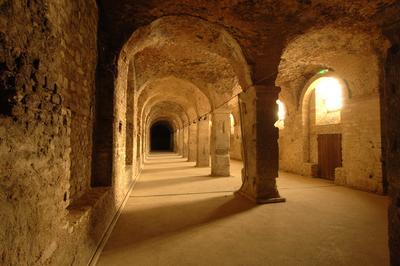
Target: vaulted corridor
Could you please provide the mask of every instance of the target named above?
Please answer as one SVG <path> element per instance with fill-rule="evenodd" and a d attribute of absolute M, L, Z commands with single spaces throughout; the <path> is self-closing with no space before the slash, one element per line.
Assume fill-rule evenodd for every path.
<path fill-rule="evenodd" d="M 233 0 L 73 0 L 0 0 L 0 265 L 76 266 L 95 265 L 279 265 L 380 265 L 400 266 L 400 2 L 396 0 Z"/>
<path fill-rule="evenodd" d="M 148 156 L 143 170 L 99 258 L 98 265 L 267 265 L 387 265 L 389 258 L 387 244 L 387 223 L 386 210 L 388 202 L 386 197 L 338 186 L 329 181 L 308 178 L 281 172 L 277 187 L 288 200 L 284 205 L 278 204 L 256 205 L 241 197 L 233 194 L 241 185 L 240 170 L 243 164 L 238 161 L 231 161 L 231 177 L 214 178 L 209 176 L 209 168 L 195 168 L 194 164 L 173 153 L 155 153 Z"/>

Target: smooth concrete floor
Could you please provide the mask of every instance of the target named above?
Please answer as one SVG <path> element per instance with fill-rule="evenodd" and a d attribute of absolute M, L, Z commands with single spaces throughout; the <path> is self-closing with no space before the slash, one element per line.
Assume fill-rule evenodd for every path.
<path fill-rule="evenodd" d="M 286 198 L 288 202 L 263 205 L 255 205 L 243 198 L 234 196 L 233 192 L 239 189 L 241 184 L 240 171 L 243 165 L 238 161 L 231 161 L 231 177 L 223 178 L 209 177 L 210 168 L 197 168 L 191 163 L 172 153 L 156 153 L 148 158 L 143 171 L 122 212 L 110 237 L 99 258 L 98 265 L 267 265 L 388 265 L 387 212 L 388 201 L 386 197 L 334 185 L 330 182 L 281 172 L 278 179 L 278 187 L 282 196 Z"/>

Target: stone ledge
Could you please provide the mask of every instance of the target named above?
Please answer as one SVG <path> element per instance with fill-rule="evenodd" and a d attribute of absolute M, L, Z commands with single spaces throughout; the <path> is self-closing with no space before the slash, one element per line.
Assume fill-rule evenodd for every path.
<path fill-rule="evenodd" d="M 107 194 L 111 191 L 111 187 L 100 187 L 96 188 L 93 188 L 67 207 L 68 214 L 67 218 L 68 224 L 73 226 L 79 225 L 83 221 L 83 217 L 88 216 L 89 212 L 96 208 L 96 206 L 101 205 L 101 202 L 105 199 Z"/>

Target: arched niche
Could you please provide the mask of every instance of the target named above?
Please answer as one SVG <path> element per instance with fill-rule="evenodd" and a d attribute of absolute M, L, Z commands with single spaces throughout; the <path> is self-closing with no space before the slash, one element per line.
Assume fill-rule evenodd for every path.
<path fill-rule="evenodd" d="M 303 162 L 317 164 L 315 157 L 311 156 L 311 150 L 310 131 L 311 123 L 315 123 L 315 118 L 309 116 L 316 114 L 314 113 L 310 114 L 310 109 L 312 109 L 311 103 L 315 106 L 315 90 L 318 83 L 321 79 L 330 78 L 335 79 L 338 83 L 342 91 L 342 99 L 343 105 L 339 112 L 339 116 L 342 109 L 345 108 L 346 102 L 351 94 L 346 82 L 346 81 L 332 71 L 327 70 L 323 69 L 309 80 L 306 84 L 301 95 L 300 100 L 299 109 L 301 110 L 302 124 L 303 146 Z M 341 119 L 339 123 L 334 123 L 338 126 L 332 131 L 337 132 L 341 132 Z M 328 128 L 328 130 L 324 132 L 330 132 Z"/>

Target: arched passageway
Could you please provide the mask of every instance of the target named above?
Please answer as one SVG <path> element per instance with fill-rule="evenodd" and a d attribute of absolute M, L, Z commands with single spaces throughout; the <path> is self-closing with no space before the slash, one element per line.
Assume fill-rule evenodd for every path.
<path fill-rule="evenodd" d="M 225 264 L 318 265 L 328 262 L 353 265 L 388 264 L 385 195 L 389 194 L 389 237 L 392 265 L 400 265 L 400 144 L 399 115 L 400 101 L 400 1 L 392 0 L 279 1 L 257 0 L 226 1 L 156 0 L 146 1 L 122 0 L 36 1 L 0 1 L 0 238 L 0 265 L 85 265 L 95 260 L 126 201 L 128 213 L 116 223 L 128 222 L 127 237 L 108 250 L 116 254 L 150 252 L 142 258 L 168 264 L 168 258 L 177 258 L 187 264 L 221 265 Z M 335 74 L 345 85 L 340 113 L 333 102 L 318 111 L 317 104 L 330 99 L 307 92 L 314 79 Z M 321 177 L 321 166 L 331 158 L 320 158 L 319 146 L 329 134 L 339 136 L 334 150 L 343 152 L 327 173 L 330 180 L 309 177 Z M 152 124 L 167 120 L 170 130 L 162 147 L 174 152 L 152 153 Z M 254 204 L 282 202 L 289 197 L 289 204 L 265 205 L 255 208 Z M 293 174 L 283 173 L 277 180 L 279 168 Z M 287 249 L 298 255 L 288 258 Z M 158 264 L 145 260 L 144 265 Z M 368 254 L 357 258 L 354 254 Z"/>
<path fill-rule="evenodd" d="M 174 123 L 171 145 L 173 149 L 198 167 L 205 167 L 211 165 L 210 174 L 216 177 L 230 177 L 230 151 L 233 150 L 232 158 L 242 158 L 242 150 L 244 155 L 243 184 L 238 193 L 256 202 L 282 202 L 276 186 L 278 163 L 276 159 L 278 134 L 274 126 L 278 91 L 272 84 L 254 86 L 249 65 L 241 47 L 235 38 L 221 26 L 201 19 L 188 16 L 166 16 L 136 30 L 123 46 L 118 59 L 118 75 L 115 80 L 114 103 L 121 103 L 114 106 L 114 118 L 124 113 L 117 126 L 113 126 L 114 147 L 124 146 L 131 142 L 120 138 L 121 131 L 127 136 L 136 131 L 133 142 L 138 143 L 136 151 L 136 174 L 152 149 L 151 144 L 152 139 L 150 127 L 151 122 L 166 118 Z M 118 174 L 122 169 L 131 168 L 131 165 L 121 164 L 124 154 L 109 149 L 109 142 L 103 143 L 105 132 L 97 130 L 108 120 L 99 119 L 95 134 L 95 139 L 101 141 L 94 146 L 94 163 L 106 168 L 101 171 L 95 168 L 93 178 L 101 181 L 92 184 L 111 184 L 113 179 L 127 178 Z M 104 112 L 111 109 L 97 108 L 98 115 L 107 116 Z M 130 122 L 133 116 L 133 126 L 124 127 L 124 122 Z M 241 141 L 241 135 L 246 135 L 249 140 Z M 256 137 L 265 134 L 269 135 L 268 139 Z M 237 122 L 231 124 L 231 116 Z M 257 123 L 256 119 L 262 119 L 262 123 Z M 97 92 L 102 93 L 102 85 Z M 131 108 L 124 109 L 125 104 Z M 112 154 L 114 160 L 109 160 Z M 258 129 L 253 131 L 256 124 Z M 246 122 L 242 126 L 243 118 Z M 259 150 L 255 154 L 252 150 Z M 99 100 L 98 105 L 103 105 Z"/>
<path fill-rule="evenodd" d="M 150 133 L 150 144 L 151 150 L 152 152 L 157 151 L 173 151 L 174 147 L 173 140 L 173 134 L 172 129 L 168 122 L 164 121 L 160 121 L 155 123 L 151 126 Z"/>

